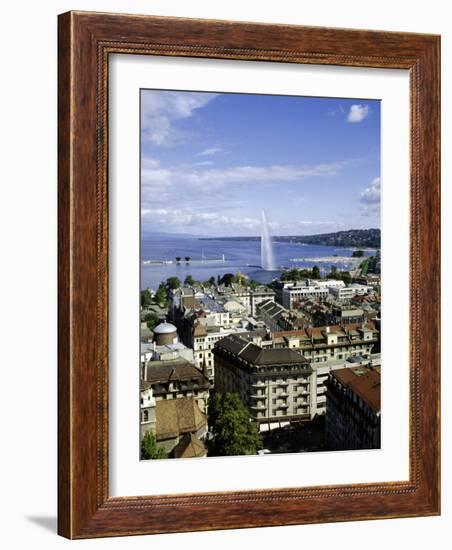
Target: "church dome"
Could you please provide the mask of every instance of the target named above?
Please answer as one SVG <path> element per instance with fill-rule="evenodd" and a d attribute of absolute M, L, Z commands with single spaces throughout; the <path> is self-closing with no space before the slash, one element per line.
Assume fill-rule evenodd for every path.
<path fill-rule="evenodd" d="M 161 323 L 155 327 L 153 332 L 156 334 L 172 334 L 177 332 L 177 331 L 176 327 L 172 324 L 165 321 L 165 322 Z"/>

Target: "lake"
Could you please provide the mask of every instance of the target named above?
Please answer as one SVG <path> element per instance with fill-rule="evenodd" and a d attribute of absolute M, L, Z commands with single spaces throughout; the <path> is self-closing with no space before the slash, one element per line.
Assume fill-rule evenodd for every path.
<path fill-rule="evenodd" d="M 260 241 L 245 241 L 203 240 L 197 237 L 190 237 L 166 235 L 150 236 L 145 234 L 141 241 L 141 260 L 166 261 L 173 262 L 168 264 L 141 264 L 141 289 L 150 288 L 155 290 L 161 282 L 172 276 L 176 276 L 183 282 L 187 275 L 191 275 L 193 279 L 202 281 L 229 273 L 235 273 L 240 272 L 262 283 L 266 283 L 279 276 L 282 271 L 266 271 L 260 268 Z M 336 256 L 341 257 L 351 257 L 354 249 L 328 246 L 323 246 L 284 242 L 273 242 L 275 263 L 278 268 L 303 267 L 311 268 L 317 264 L 323 273 L 330 271 L 332 263 L 317 263 L 312 260 Z M 334 265 L 339 269 L 352 269 L 352 261 L 345 260 L 339 262 L 335 261 Z M 225 263 L 209 263 L 208 260 L 219 260 L 224 255 Z M 190 256 L 194 263 L 186 263 L 184 257 Z M 178 255 L 183 259 L 179 264 L 175 259 Z M 372 255 L 372 251 L 366 250 L 364 255 Z M 200 263 L 203 258 L 206 263 Z"/>

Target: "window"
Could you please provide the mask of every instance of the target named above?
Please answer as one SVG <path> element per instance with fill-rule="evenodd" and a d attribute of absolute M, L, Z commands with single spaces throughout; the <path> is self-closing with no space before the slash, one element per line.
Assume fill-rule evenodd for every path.
<path fill-rule="evenodd" d="M 149 411 L 147 410 L 146 409 L 143 413 L 143 420 L 144 422 L 148 422 L 149 420 Z"/>

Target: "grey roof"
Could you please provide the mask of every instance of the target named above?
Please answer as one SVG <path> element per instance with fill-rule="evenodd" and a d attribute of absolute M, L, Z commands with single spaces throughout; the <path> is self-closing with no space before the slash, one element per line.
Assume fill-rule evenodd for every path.
<path fill-rule="evenodd" d="M 257 345 L 252 342 L 237 335 L 230 335 L 219 341 L 216 346 L 238 356 L 246 361 L 255 365 L 302 364 L 310 364 L 306 359 L 298 353 L 288 348 L 263 348 Z"/>
<path fill-rule="evenodd" d="M 205 294 L 203 296 L 198 298 L 198 302 L 204 307 L 208 310 L 219 313 L 225 312 L 225 309 L 223 305 L 211 297 Z"/>
<path fill-rule="evenodd" d="M 209 387 L 209 382 L 202 372 L 191 363 L 182 358 L 168 361 L 150 361 L 147 365 L 145 373 L 145 379 L 153 385 L 159 392 L 162 388 L 160 386 L 167 383 L 171 380 L 178 380 L 188 387 L 196 386 L 202 388 Z"/>
<path fill-rule="evenodd" d="M 275 317 L 282 314 L 283 312 L 287 311 L 285 308 L 278 304 L 270 300 L 257 304 L 257 308 L 259 311 L 263 311 L 268 315 L 272 317 Z"/>
<path fill-rule="evenodd" d="M 165 321 L 165 322 L 161 323 L 154 328 L 154 334 L 169 334 L 177 332 L 177 330 L 175 326 Z"/>

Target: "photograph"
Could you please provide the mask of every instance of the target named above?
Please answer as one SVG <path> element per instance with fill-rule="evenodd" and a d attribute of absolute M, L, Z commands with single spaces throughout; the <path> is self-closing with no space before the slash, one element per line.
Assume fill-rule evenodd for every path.
<path fill-rule="evenodd" d="M 380 449 L 381 309 L 381 235 L 380 228 L 381 162 L 381 102 L 377 99 L 296 96 L 153 89 L 140 89 L 140 309 L 139 313 L 140 361 L 139 451 L 141 460 Z"/>

